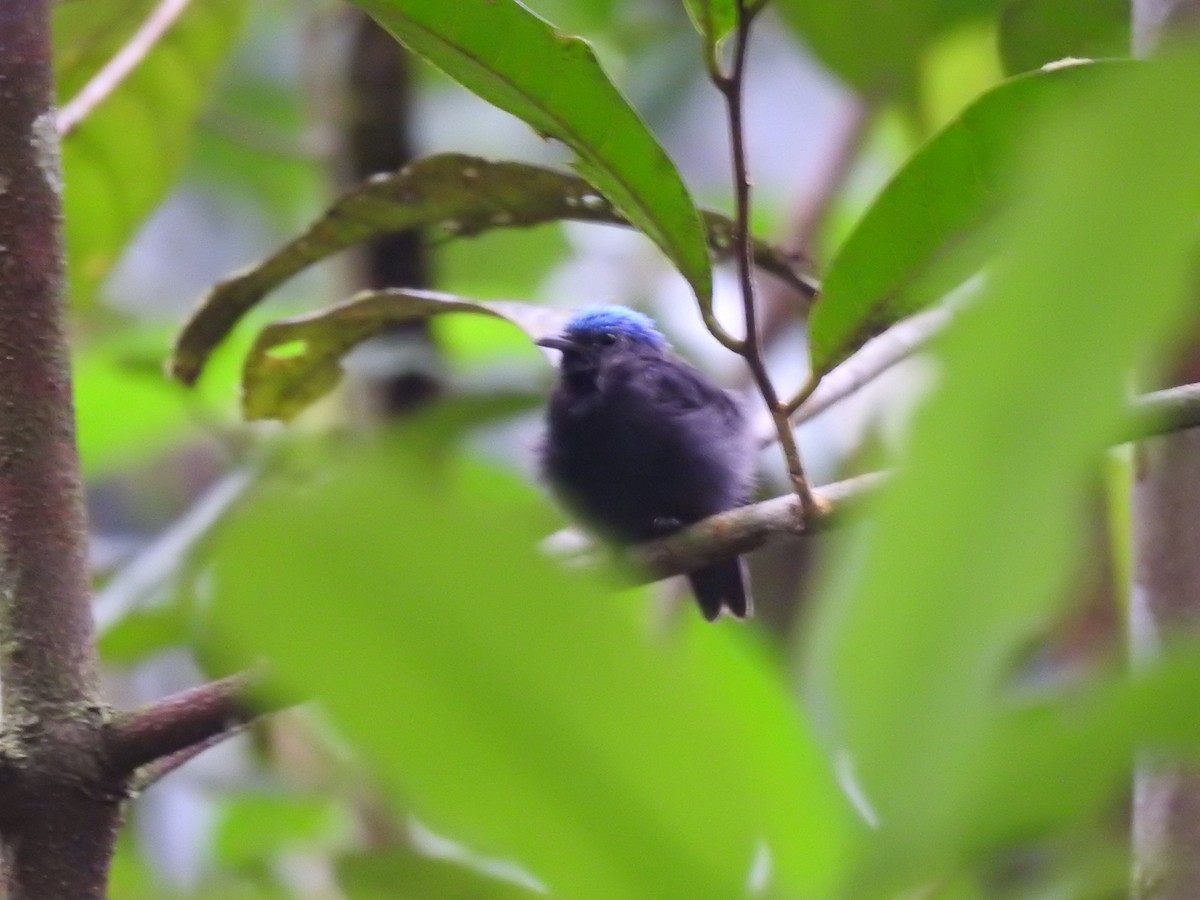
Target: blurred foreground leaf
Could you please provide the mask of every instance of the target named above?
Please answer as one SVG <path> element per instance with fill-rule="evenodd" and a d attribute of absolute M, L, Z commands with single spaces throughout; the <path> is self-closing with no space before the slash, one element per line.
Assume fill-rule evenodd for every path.
<path fill-rule="evenodd" d="M 879 885 L 932 876 L 1001 831 L 1031 839 L 1041 829 L 1074 825 L 1079 810 L 1101 803 L 1113 784 L 1103 776 L 1120 762 L 1145 721 L 1132 703 L 1111 706 L 1111 730 L 1092 731 L 1099 745 L 1070 740 L 1068 753 L 1026 753 L 1000 767 L 991 742 L 1013 701 L 1011 688 L 1019 651 L 1059 612 L 1076 559 L 1083 502 L 1107 440 L 1119 423 L 1129 374 L 1190 315 L 1200 223 L 1200 169 L 1194 164 L 1200 147 L 1200 58 L 1132 66 L 1073 109 L 1058 108 L 1050 131 L 1023 132 L 1031 154 L 1014 203 L 997 228 L 1004 241 L 982 297 L 962 314 L 945 341 L 938 391 L 918 417 L 905 466 L 884 496 L 864 550 L 825 598 L 812 643 L 812 677 L 882 824 L 857 875 Z M 1050 732 L 1068 736 L 1075 722 L 1066 704 L 1051 710 Z M 1150 693 L 1142 699 L 1178 716 L 1178 695 Z"/>
<path fill-rule="evenodd" d="M 712 274 L 699 217 L 677 169 L 642 120 L 604 73 L 587 41 L 559 32 L 516 0 L 459 0 L 451 5 L 439 0 L 354 0 L 412 51 L 423 57 L 488 102 L 520 118 L 541 134 L 562 141 L 577 155 L 576 167 L 625 217 L 659 245 L 691 285 L 703 309 L 712 303 Z"/>
<path fill-rule="evenodd" d="M 318 483 L 277 487 L 248 508 L 218 541 L 214 561 L 214 613 L 226 636 L 220 646 L 252 658 L 265 653 L 283 682 L 319 700 L 423 822 L 489 856 L 513 859 L 547 884 L 555 895 L 577 898 L 739 896 L 760 843 L 770 847 L 773 886 L 789 897 L 827 897 L 843 839 L 844 811 L 779 674 L 725 623 L 714 628 L 696 618 L 680 634 L 650 640 L 632 608 L 593 580 L 563 572 L 532 549 L 548 525 L 541 500 L 498 470 L 440 460 L 432 471 L 407 454 L 379 452 L 322 469 Z"/>
<path fill-rule="evenodd" d="M 816 375 L 827 372 L 884 329 L 930 304 L 973 272 L 995 249 L 981 229 L 1012 197 L 1016 167 L 1032 126 L 1051 110 L 1066 113 L 1097 88 L 1132 72 L 1136 63 L 1110 62 L 1074 66 L 1017 77 L 986 93 L 916 153 L 887 186 L 839 250 L 824 279 L 823 292 L 810 317 L 811 366 Z"/>
<path fill-rule="evenodd" d="M 471 236 L 494 228 L 522 227 L 566 219 L 628 225 L 627 220 L 580 178 L 524 163 L 491 161 L 459 154 L 443 154 L 419 160 L 397 172 L 378 174 L 338 199 L 314 224 L 263 261 L 221 281 L 205 294 L 178 338 L 171 363 L 173 375 L 188 384 L 194 383 L 213 348 L 225 337 L 243 315 L 269 292 L 305 268 L 346 248 L 384 234 L 412 228 L 437 226 L 445 235 Z M 804 292 L 810 292 L 811 282 L 796 273 L 784 252 L 756 240 L 753 248 L 756 263 Z M 703 212 L 706 239 L 717 254 L 728 254 L 733 245 L 733 222 L 716 212 Z"/>
<path fill-rule="evenodd" d="M 70 299 L 76 304 L 90 301 L 100 280 L 106 275 L 145 218 L 165 196 L 187 161 L 197 122 L 223 62 L 237 39 L 247 6 L 239 0 L 210 0 L 189 5 L 123 81 L 65 136 L 62 147 L 65 188 L 65 221 Z M 144 0 L 76 0 L 54 4 L 55 61 L 61 104 L 68 104 L 160 5 Z"/>

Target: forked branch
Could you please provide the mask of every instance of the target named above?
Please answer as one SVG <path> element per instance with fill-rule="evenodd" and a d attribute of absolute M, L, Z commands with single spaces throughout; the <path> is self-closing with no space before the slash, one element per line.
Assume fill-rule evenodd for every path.
<path fill-rule="evenodd" d="M 750 232 L 750 184 L 745 144 L 743 105 L 743 92 L 750 33 L 755 14 L 761 9 L 761 4 L 750 5 L 739 0 L 731 68 L 728 74 L 723 73 L 717 64 L 709 65 L 710 77 L 726 101 L 734 177 L 736 207 L 734 239 L 745 326 L 745 338 L 734 348 L 744 357 L 774 423 L 787 464 L 789 476 L 799 501 L 799 512 L 804 521 L 817 514 L 818 508 L 803 468 L 798 446 L 784 405 L 780 401 L 765 363 L 757 315 Z M 721 333 L 708 323 L 715 336 L 721 339 Z"/>

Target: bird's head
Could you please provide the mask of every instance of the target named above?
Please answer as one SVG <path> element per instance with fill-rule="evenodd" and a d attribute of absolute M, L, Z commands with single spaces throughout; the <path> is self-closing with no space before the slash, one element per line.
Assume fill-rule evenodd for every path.
<path fill-rule="evenodd" d="M 556 349 L 563 353 L 562 368 L 566 371 L 596 368 L 606 356 L 622 351 L 660 352 L 666 349 L 668 343 L 648 316 L 620 305 L 605 305 L 584 308 L 569 321 L 561 334 L 540 339 L 536 343 L 541 346 Z"/>

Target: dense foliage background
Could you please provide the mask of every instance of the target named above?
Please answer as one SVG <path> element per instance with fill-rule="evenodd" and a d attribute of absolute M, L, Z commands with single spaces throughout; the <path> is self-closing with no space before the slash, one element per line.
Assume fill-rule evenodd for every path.
<path fill-rule="evenodd" d="M 1200 665 L 1181 632 L 1131 673 L 1125 662 L 1133 448 L 1119 446 L 1131 387 L 1161 378 L 1195 322 L 1200 56 L 1183 45 L 1152 62 L 1131 60 L 1129 3 L 1073 0 L 775 0 L 755 18 L 744 89 L 754 235 L 794 254 L 772 268 L 762 247 L 758 298 L 768 365 L 785 400 L 912 335 L 910 315 L 947 304 L 953 319 L 928 346 L 798 429 L 806 469 L 817 485 L 884 467 L 894 472 L 866 506 L 828 532 L 772 544 L 751 559 L 760 618 L 706 626 L 674 583 L 630 587 L 627 572 L 565 565 L 542 541 L 567 524 L 531 476 L 539 409 L 553 372 L 528 339 L 585 302 L 629 302 L 655 315 L 678 349 L 726 384 L 756 396 L 742 364 L 705 327 L 743 333 L 728 223 L 705 230 L 693 204 L 733 217 L 728 121 L 708 69 L 726 67 L 739 13 L 734 0 L 359 1 L 358 5 L 196 0 L 181 5 L 110 94 L 72 121 L 72 103 L 167 5 L 146 0 L 61 0 L 55 18 L 77 405 L 92 517 L 101 649 L 115 697 L 128 704 L 267 658 L 270 701 L 310 699 L 191 762 L 140 797 L 117 856 L 111 895 L 370 897 L 1122 897 L 1129 885 L 1129 795 L 1135 749 L 1195 751 Z M 423 160 L 407 175 L 362 187 L 361 124 L 382 121 L 382 139 Z M 378 84 L 354 75 L 368 45 L 366 12 L 411 50 Z M 762 451 L 761 496 L 790 490 L 777 445 Z M 493 172 L 485 159 L 576 169 L 586 186 L 520 168 Z M 435 288 L 450 295 L 395 294 L 334 309 L 359 288 Z M 326 260 L 335 252 L 401 229 L 410 238 Z M 457 301 L 521 301 L 483 315 Z M 405 281 L 379 275 L 401 255 Z"/>

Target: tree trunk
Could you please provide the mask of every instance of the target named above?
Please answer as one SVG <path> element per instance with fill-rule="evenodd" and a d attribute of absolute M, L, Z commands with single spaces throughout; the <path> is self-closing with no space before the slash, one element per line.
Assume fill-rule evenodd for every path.
<path fill-rule="evenodd" d="M 1200 428 L 1146 441 L 1136 446 L 1134 494 L 1134 575 L 1130 601 L 1130 630 L 1135 663 L 1154 659 L 1163 641 L 1200 623 Z M 1140 900 L 1194 900 L 1200 896 L 1200 769 L 1164 758 L 1147 749 L 1139 757 L 1134 783 L 1131 833 L 1133 860 L 1132 894 Z M 1150 53 L 1164 38 L 1200 24 L 1200 0 L 1133 0 L 1134 49 L 1140 56 Z M 1178 383 L 1200 379 L 1200 347 L 1192 347 L 1189 360 L 1178 374 Z"/>
<path fill-rule="evenodd" d="M 340 127 L 340 145 L 336 165 L 340 182 L 347 186 L 355 185 L 375 174 L 401 169 L 416 158 L 413 135 L 413 97 L 415 92 L 409 52 L 368 15 L 357 10 L 351 17 Z M 387 361 L 370 371 L 359 385 L 359 396 L 371 420 L 389 421 L 415 412 L 440 394 L 439 355 L 427 320 L 394 326 L 369 343 L 376 358 Z M 421 229 L 409 229 L 374 239 L 358 252 L 351 278 L 353 290 L 429 286 L 429 258 Z"/>
<path fill-rule="evenodd" d="M 0 823 L 0 884 L 11 899 L 101 898 L 120 817 L 120 796 L 95 788 L 105 782 L 100 739 L 107 713 L 99 701 L 85 552 L 86 536 L 62 311 L 61 176 L 54 116 L 49 25 L 50 0 L 0 3 L 0 473 L 0 778 L 4 791 Z"/>

